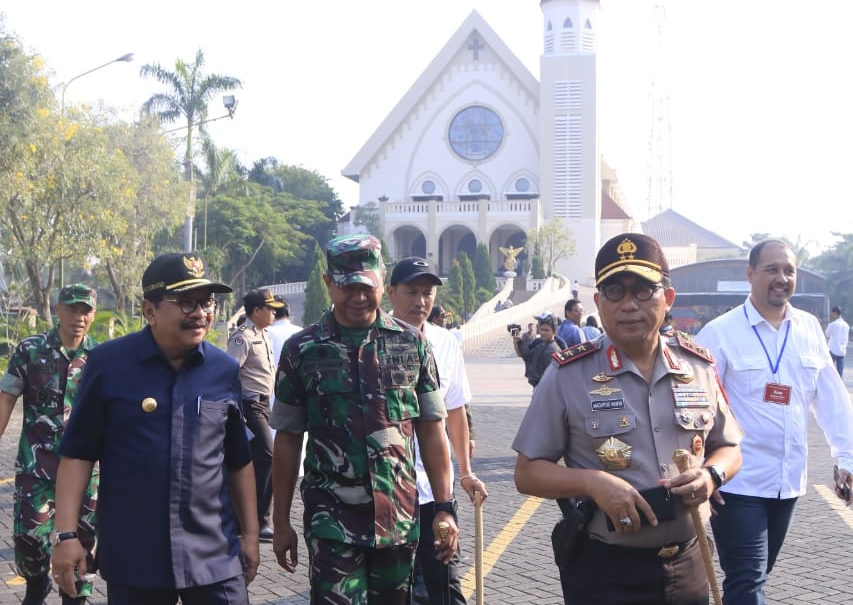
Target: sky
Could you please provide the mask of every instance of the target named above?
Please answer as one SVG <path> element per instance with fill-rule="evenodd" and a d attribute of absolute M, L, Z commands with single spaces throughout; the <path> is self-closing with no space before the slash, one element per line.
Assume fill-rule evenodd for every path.
<path fill-rule="evenodd" d="M 790 0 L 601 0 L 598 32 L 600 148 L 605 160 L 617 171 L 625 197 L 638 219 L 648 218 L 653 85 L 666 92 L 671 145 L 672 209 L 739 245 L 756 232 L 787 237 L 817 252 L 838 241 L 831 232 L 853 233 L 853 211 L 847 175 L 853 159 L 853 97 L 849 61 L 853 54 L 853 2 L 842 0 L 803 3 Z M 326 0 L 234 3 L 91 0 L 78 2 L 7 0 L 0 3 L 7 29 L 17 34 L 28 50 L 42 55 L 57 87 L 75 76 L 131 51 L 135 56 L 133 63 L 114 63 L 69 83 L 65 103 L 102 103 L 118 109 L 129 121 L 150 94 L 163 90 L 155 81 L 138 76 L 141 65 L 157 63 L 172 71 L 177 57 L 191 63 L 198 48 L 205 52 L 207 72 L 239 77 L 245 88 L 234 92 L 239 104 L 234 117 L 208 125 L 218 146 L 233 148 L 245 164 L 270 155 L 285 164 L 301 165 L 326 177 L 347 208 L 358 203 L 357 184 L 339 175 L 473 9 L 477 10 L 538 80 L 543 22 L 538 0 Z M 663 37 L 658 37 L 658 4 L 664 4 Z M 224 114 L 214 102 L 209 115 Z"/>

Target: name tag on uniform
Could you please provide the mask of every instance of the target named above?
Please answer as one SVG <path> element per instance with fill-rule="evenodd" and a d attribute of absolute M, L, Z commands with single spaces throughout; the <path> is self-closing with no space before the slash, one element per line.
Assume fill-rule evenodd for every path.
<path fill-rule="evenodd" d="M 625 409 L 625 404 L 624 399 L 619 399 L 597 400 L 591 401 L 591 407 L 592 411 L 599 411 L 618 410 Z"/>
<path fill-rule="evenodd" d="M 764 394 L 764 401 L 776 404 L 785 405 L 789 405 L 792 387 L 788 385 L 784 385 L 776 383 L 766 383 Z"/>

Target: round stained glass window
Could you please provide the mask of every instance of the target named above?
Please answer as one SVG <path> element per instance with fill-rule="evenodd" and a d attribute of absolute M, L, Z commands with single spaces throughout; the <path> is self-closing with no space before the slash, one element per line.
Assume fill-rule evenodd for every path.
<path fill-rule="evenodd" d="M 471 193 L 480 193 L 482 190 L 482 182 L 478 179 L 471 179 L 468 184 L 468 191 Z"/>
<path fill-rule="evenodd" d="M 497 151 L 502 142 L 504 133 L 502 122 L 496 113 L 484 106 L 471 106 L 462 110 L 452 119 L 449 130 L 449 140 L 451 147 L 455 153 L 465 160 L 474 161 L 487 159 Z"/>
<path fill-rule="evenodd" d="M 435 192 L 436 186 L 433 180 L 426 180 L 422 182 L 421 191 L 427 195 L 431 195 Z"/>
<path fill-rule="evenodd" d="M 522 177 L 516 180 L 515 187 L 517 192 L 527 193 L 530 189 L 530 181 L 526 178 Z"/>

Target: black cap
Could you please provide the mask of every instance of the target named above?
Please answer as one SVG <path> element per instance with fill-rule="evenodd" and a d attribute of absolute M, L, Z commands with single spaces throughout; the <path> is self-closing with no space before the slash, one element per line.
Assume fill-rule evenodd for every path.
<path fill-rule="evenodd" d="M 267 289 L 254 289 L 247 291 L 243 298 L 244 307 L 247 311 L 259 307 L 266 306 L 274 309 L 281 308 L 285 305 L 283 302 L 277 300 L 271 291 Z"/>
<path fill-rule="evenodd" d="M 439 317 L 446 317 L 452 314 L 449 312 L 444 310 L 439 304 L 435 304 L 432 309 L 428 318 L 428 321 L 431 321 Z"/>
<path fill-rule="evenodd" d="M 419 257 L 408 257 L 401 260 L 395 265 L 390 278 L 390 285 L 396 285 L 402 283 L 407 283 L 421 276 L 429 276 L 435 285 L 442 285 L 443 283 L 427 260 Z"/>
<path fill-rule="evenodd" d="M 149 300 L 156 299 L 165 294 L 186 292 L 203 288 L 209 289 L 215 293 L 229 293 L 233 291 L 229 286 L 210 280 L 207 275 L 206 266 L 203 259 L 197 253 L 170 253 L 158 257 L 153 260 L 145 271 L 142 278 L 143 297 Z"/>
<path fill-rule="evenodd" d="M 666 258 L 660 245 L 656 240 L 644 234 L 632 233 L 624 233 L 610 239 L 602 246 L 597 255 L 595 263 L 596 279 L 596 286 L 599 286 L 608 279 L 622 272 L 628 272 L 633 273 L 652 283 L 660 283 L 664 277 L 669 277 L 669 268 Z"/>

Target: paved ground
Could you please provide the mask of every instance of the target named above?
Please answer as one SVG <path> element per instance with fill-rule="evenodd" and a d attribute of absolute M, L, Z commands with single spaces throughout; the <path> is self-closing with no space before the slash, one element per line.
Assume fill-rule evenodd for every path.
<path fill-rule="evenodd" d="M 550 552 L 549 533 L 558 516 L 554 502 L 525 498 L 515 490 L 512 477 L 515 455 L 510 446 L 529 399 L 529 388 L 524 381 L 521 361 L 517 359 L 468 359 L 467 363 L 475 398 L 473 402 L 478 440 L 474 466 L 479 475 L 487 482 L 491 494 L 484 509 L 485 578 L 484 601 L 489 604 L 511 604 L 562 605 L 562 598 Z M 768 602 L 788 605 L 808 603 L 853 603 L 853 590 L 848 577 L 850 545 L 853 540 L 853 513 L 837 503 L 830 487 L 832 462 L 820 431 L 814 424 L 811 432 L 810 485 L 807 495 L 801 498 L 794 524 L 770 581 Z M 287 574 L 277 567 L 269 545 L 261 545 L 262 563 L 259 576 L 250 587 L 252 603 L 256 605 L 302 605 L 308 603 L 304 544 L 300 551 L 300 564 L 296 575 Z M 23 595 L 23 582 L 13 573 L 11 536 L 12 483 L 5 481 L 0 487 L 0 605 L 19 603 Z M 460 505 L 460 526 L 463 532 L 464 586 L 468 595 L 473 594 L 473 508 L 467 501 Z M 20 413 L 15 413 L 5 439 L 0 440 L 0 477 L 11 477 L 16 440 L 20 429 Z M 847 386 L 853 390 L 853 369 L 847 370 Z M 92 602 L 98 605 L 106 603 L 105 595 L 101 592 Z M 47 602 L 56 605 L 60 602 L 54 591 Z M 848 357 L 848 367 L 853 368 L 853 359 Z"/>

